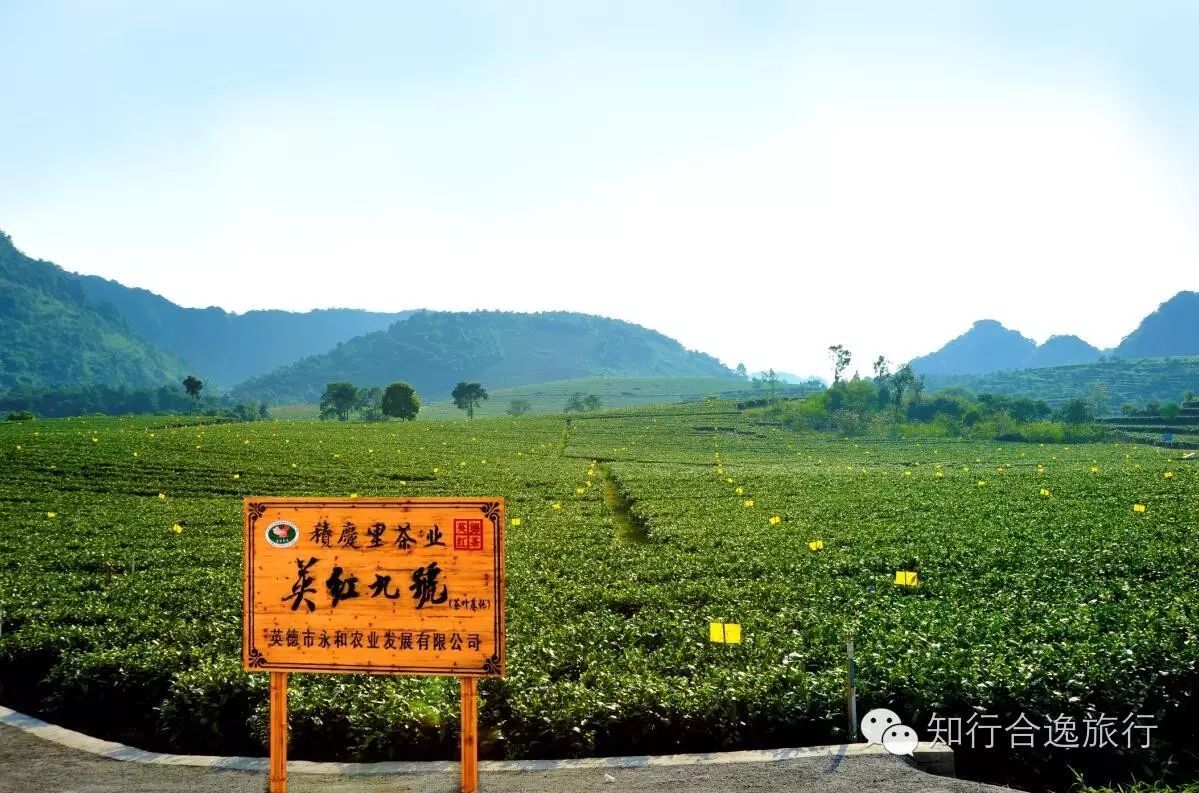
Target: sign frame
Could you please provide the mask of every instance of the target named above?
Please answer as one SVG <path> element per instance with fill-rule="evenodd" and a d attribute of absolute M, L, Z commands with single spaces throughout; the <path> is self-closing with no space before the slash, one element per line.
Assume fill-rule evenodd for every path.
<path fill-rule="evenodd" d="M 506 649 L 506 586 L 504 534 L 505 498 L 429 497 L 385 498 L 267 497 L 246 497 L 243 502 L 243 668 L 249 672 L 267 672 L 270 676 L 270 721 L 268 790 L 272 793 L 287 793 L 287 693 L 289 673 L 451 676 L 459 678 L 461 715 L 460 746 L 461 755 L 460 790 L 464 793 L 476 793 L 478 786 L 477 678 L 482 677 L 502 677 L 505 671 Z M 273 663 L 256 647 L 254 623 L 255 589 L 254 575 L 255 533 L 260 527 L 259 521 L 271 506 L 293 509 L 383 509 L 400 506 L 406 510 L 459 508 L 478 511 L 491 526 L 493 543 L 494 650 L 479 668 L 455 666 L 442 668 L 388 664 Z M 278 550 L 293 547 L 303 532 L 295 524 L 287 521 L 275 521 L 291 528 L 296 534 L 274 545 Z"/>
<path fill-rule="evenodd" d="M 504 499 L 441 497 L 415 498 L 358 498 L 354 499 L 313 497 L 292 498 L 276 497 L 251 497 L 244 499 L 243 576 L 243 633 L 242 660 L 245 671 L 270 671 L 304 673 L 403 675 L 473 677 L 502 677 L 505 671 L 506 651 L 506 579 L 504 563 Z M 425 509 L 461 508 L 465 510 L 477 510 L 492 529 L 495 572 L 493 584 L 494 600 L 494 646 L 492 654 L 478 668 L 449 666 L 438 668 L 428 666 L 329 664 L 324 662 L 304 663 L 275 663 L 257 646 L 254 621 L 254 533 L 259 527 L 259 521 L 270 507 L 310 509 L 334 508 L 338 510 L 402 508 L 410 512 Z"/>

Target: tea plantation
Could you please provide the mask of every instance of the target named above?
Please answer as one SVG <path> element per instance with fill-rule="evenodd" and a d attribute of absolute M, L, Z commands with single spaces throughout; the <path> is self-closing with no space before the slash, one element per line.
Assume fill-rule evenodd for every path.
<path fill-rule="evenodd" d="M 845 439 L 793 433 L 752 421 L 729 403 L 712 401 L 685 406 L 640 407 L 569 419 L 557 416 L 398 424 L 292 422 L 204 425 L 163 418 L 51 420 L 0 426 L 0 703 L 144 748 L 191 752 L 261 753 L 266 722 L 266 676 L 241 671 L 241 498 L 248 495 L 499 496 L 507 497 L 509 675 L 482 683 L 483 756 L 540 757 L 805 745 L 845 740 L 845 638 L 853 635 L 859 669 L 859 709 L 887 705 L 921 729 L 933 714 L 991 712 L 1003 718 L 1142 714 L 1153 719 L 1155 751 L 1123 755 L 1124 766 L 1188 760 L 1199 741 L 1199 466 L 1176 451 L 1126 443 L 1062 446 L 981 442 Z M 311 759 L 425 759 L 456 754 L 457 685 L 452 679 L 292 676 L 292 757 Z M 709 644 L 709 621 L 740 622 L 742 645 Z M 1106 763 L 1078 751 L 1066 760 L 1077 767 Z M 896 571 L 917 572 L 916 587 L 896 586 Z"/>

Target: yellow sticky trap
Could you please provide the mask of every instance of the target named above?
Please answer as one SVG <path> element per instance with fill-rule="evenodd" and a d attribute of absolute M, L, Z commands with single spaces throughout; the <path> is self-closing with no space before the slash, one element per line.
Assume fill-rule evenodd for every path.
<path fill-rule="evenodd" d="M 823 549 L 824 545 L 823 541 L 818 539 L 819 540 L 810 541 L 808 545 L 811 551 L 817 551 Z"/>
<path fill-rule="evenodd" d="M 1050 492 L 1047 488 L 1042 488 L 1040 491 L 1040 495 L 1044 497 L 1048 497 L 1050 496 Z"/>
<path fill-rule="evenodd" d="M 918 584 L 918 576 L 917 572 L 911 571 L 896 571 L 894 584 L 909 587 L 916 587 Z"/>
<path fill-rule="evenodd" d="M 724 643 L 724 623 L 712 622 L 710 625 L 710 641 L 714 643 Z"/>
<path fill-rule="evenodd" d="M 777 515 L 770 517 L 769 521 L 770 525 L 777 525 L 781 523 L 781 517 Z"/>
<path fill-rule="evenodd" d="M 1138 513 L 1142 513 L 1146 512 L 1146 506 L 1142 504 L 1133 504 L 1133 511 Z"/>
<path fill-rule="evenodd" d="M 740 624 L 734 623 L 711 622 L 710 625 L 710 641 L 714 643 L 741 643 L 741 628 Z"/>

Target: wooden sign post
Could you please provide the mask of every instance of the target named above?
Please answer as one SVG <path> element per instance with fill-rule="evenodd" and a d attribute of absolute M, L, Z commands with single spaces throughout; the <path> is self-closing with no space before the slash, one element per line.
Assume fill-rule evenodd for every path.
<path fill-rule="evenodd" d="M 446 675 L 461 678 L 462 792 L 477 791 L 477 678 L 503 676 L 505 653 L 505 620 L 502 499 L 277 499 L 262 497 L 245 500 L 245 577 L 243 661 L 246 670 L 271 672 L 270 792 L 286 793 L 287 674 L 293 672 Z"/>

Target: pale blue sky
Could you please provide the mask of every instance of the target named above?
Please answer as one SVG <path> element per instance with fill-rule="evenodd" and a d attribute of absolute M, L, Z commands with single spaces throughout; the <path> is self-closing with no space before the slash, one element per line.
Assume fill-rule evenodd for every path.
<path fill-rule="evenodd" d="M 569 309 L 614 316 L 654 327 L 734 364 L 824 373 L 828 344 L 846 343 L 863 366 L 880 351 L 898 360 L 926 352 L 986 316 L 1040 339 L 1073 331 L 1099 346 L 1113 345 L 1146 313 L 1179 289 L 1199 287 L 1199 3 L 486 3 L 0 2 L 0 225 L 26 253 L 156 291 L 183 305 L 303 309 L 315 307 Z"/>

